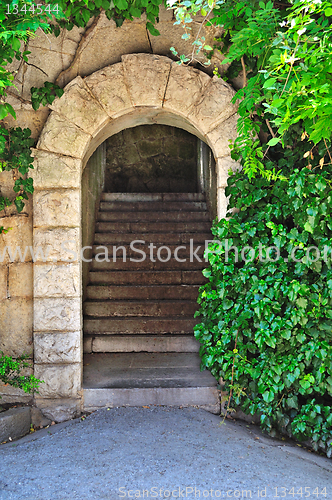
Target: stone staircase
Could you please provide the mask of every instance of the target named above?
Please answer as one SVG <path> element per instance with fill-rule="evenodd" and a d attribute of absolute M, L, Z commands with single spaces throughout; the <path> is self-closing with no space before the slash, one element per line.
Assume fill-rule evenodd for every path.
<path fill-rule="evenodd" d="M 203 256 L 205 241 L 211 239 L 209 216 L 203 194 L 194 193 L 103 193 L 98 214 L 87 295 L 84 306 L 84 405 L 86 410 L 107 406 L 140 406 L 152 404 L 189 406 L 196 405 L 217 413 L 220 407 L 216 382 L 209 372 L 200 372 L 199 345 L 193 336 L 198 290 L 204 279 L 201 271 L 206 265 Z"/>

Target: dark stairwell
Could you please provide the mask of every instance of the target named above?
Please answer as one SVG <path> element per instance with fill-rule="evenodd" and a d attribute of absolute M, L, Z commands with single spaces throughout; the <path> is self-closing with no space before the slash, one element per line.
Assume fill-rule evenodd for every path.
<path fill-rule="evenodd" d="M 95 229 L 93 255 L 84 305 L 84 398 L 86 410 L 105 406 L 182 405 L 195 405 L 218 413 L 220 407 L 215 379 L 207 372 L 200 372 L 199 344 L 193 337 L 194 316 L 197 306 L 198 287 L 205 282 L 201 270 L 206 266 L 203 256 L 205 241 L 212 239 L 210 230 L 211 222 L 204 194 L 197 192 L 197 161 L 190 157 L 190 151 L 195 152 L 197 139 L 185 132 L 173 128 L 169 137 L 166 133 L 171 127 L 150 128 L 150 133 L 143 134 L 147 126 L 130 129 L 137 142 L 131 141 L 126 149 L 122 138 L 111 138 L 118 149 L 118 165 L 135 157 L 137 161 L 131 169 L 122 167 L 117 174 L 112 161 L 108 161 L 106 173 L 106 190 L 126 189 L 141 192 L 104 192 L 101 197 Z M 187 150 L 187 159 L 173 158 L 168 172 L 164 145 L 165 133 L 169 149 L 175 153 Z M 139 154 L 144 150 L 156 153 L 145 162 Z M 164 164 L 164 174 L 148 166 L 158 164 Z M 179 187 L 183 188 L 187 185 L 188 192 L 173 192 Z M 193 254 L 197 246 L 201 247 L 196 253 L 201 262 Z M 142 148 L 139 144 L 150 142 Z M 120 155 L 121 149 L 128 155 Z M 181 172 L 181 161 L 185 167 Z M 108 153 L 115 149 L 110 147 Z"/>

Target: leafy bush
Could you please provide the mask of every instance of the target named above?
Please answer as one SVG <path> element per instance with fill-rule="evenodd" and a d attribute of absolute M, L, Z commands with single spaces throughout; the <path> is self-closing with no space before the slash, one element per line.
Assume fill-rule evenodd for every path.
<path fill-rule="evenodd" d="M 248 414 L 259 414 L 263 428 L 271 432 L 275 429 L 301 440 L 312 439 L 315 448 L 326 449 L 328 456 L 332 456 L 332 265 L 331 260 L 332 238 L 332 204 L 331 173 L 317 169 L 313 171 L 304 168 L 292 170 L 288 180 L 279 179 L 272 183 L 260 177 L 251 182 L 244 173 L 237 173 L 229 178 L 226 194 L 230 196 L 230 208 L 236 209 L 230 218 L 215 223 L 212 231 L 218 243 L 210 244 L 209 267 L 203 272 L 210 281 L 201 288 L 199 298 L 201 323 L 195 327 L 195 336 L 201 343 L 202 366 L 208 368 L 218 380 L 221 376 L 231 394 L 231 406 L 239 407 Z M 317 261 L 316 246 L 322 253 Z"/>
<path fill-rule="evenodd" d="M 23 355 L 19 357 L 14 360 L 12 357 L 6 356 L 0 350 L 0 380 L 2 383 L 10 385 L 16 388 L 22 389 L 25 393 L 31 393 L 38 388 L 41 381 L 32 375 L 25 376 L 20 374 L 24 368 L 29 368 L 30 364 L 26 360 L 28 355 Z"/>

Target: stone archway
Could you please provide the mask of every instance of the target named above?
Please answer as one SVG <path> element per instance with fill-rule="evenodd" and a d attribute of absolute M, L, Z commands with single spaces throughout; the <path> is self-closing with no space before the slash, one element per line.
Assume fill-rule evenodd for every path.
<path fill-rule="evenodd" d="M 166 57 L 148 54 L 123 55 L 121 62 L 100 70 L 85 78 L 77 77 L 67 85 L 63 96 L 55 101 L 51 107 L 52 111 L 45 125 L 34 153 L 35 158 L 34 185 L 34 252 L 44 251 L 44 258 L 40 252 L 34 263 L 34 341 L 35 375 L 44 381 L 36 398 L 36 403 L 46 415 L 57 421 L 65 420 L 80 412 L 82 396 L 82 281 L 79 255 L 81 244 L 81 184 L 82 172 L 87 161 L 96 148 L 108 137 L 126 128 L 138 125 L 155 123 L 176 126 L 194 134 L 210 146 L 216 159 L 218 217 L 225 217 L 227 202 L 224 191 L 227 184 L 228 171 L 236 165 L 229 156 L 228 140 L 236 137 L 236 106 L 230 103 L 235 91 L 221 79 L 209 76 L 193 68 L 180 66 Z"/>

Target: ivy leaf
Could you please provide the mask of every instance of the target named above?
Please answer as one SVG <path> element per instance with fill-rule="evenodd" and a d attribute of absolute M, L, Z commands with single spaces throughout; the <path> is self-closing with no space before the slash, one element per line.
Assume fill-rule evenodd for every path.
<path fill-rule="evenodd" d="M 138 18 L 142 15 L 142 11 L 139 9 L 133 6 L 131 6 L 130 9 L 130 14 L 134 17 Z"/>
<path fill-rule="evenodd" d="M 230 300 L 226 299 L 224 299 L 222 303 L 224 311 L 225 310 L 230 309 L 234 304 L 234 302 Z"/>
<path fill-rule="evenodd" d="M 90 11 L 86 9 L 82 9 L 82 16 L 86 24 L 88 22 L 91 16 L 91 15 Z"/>
<path fill-rule="evenodd" d="M 20 195 L 18 198 L 17 196 L 15 200 L 14 201 L 15 205 L 17 209 L 18 213 L 22 212 L 23 208 L 24 210 L 24 204 L 23 199 Z"/>
<path fill-rule="evenodd" d="M 1 120 L 7 116 L 8 114 L 8 112 L 5 104 L 0 104 L 0 120 Z"/>
<path fill-rule="evenodd" d="M 127 9 L 128 5 L 128 4 L 127 0 L 114 0 L 114 2 L 116 6 L 117 7 L 121 10 L 123 10 Z"/>
<path fill-rule="evenodd" d="M 309 222 L 306 222 L 304 225 L 304 229 L 310 233 L 312 234 L 314 233 L 314 229 L 313 228 Z"/>
<path fill-rule="evenodd" d="M 275 393 L 272 391 L 265 391 L 262 396 L 264 401 L 267 403 L 269 403 L 273 401 L 275 396 Z"/>
<path fill-rule="evenodd" d="M 307 308 L 308 302 L 308 300 L 304 298 L 300 298 L 296 300 L 296 302 L 297 306 L 304 309 Z"/>

